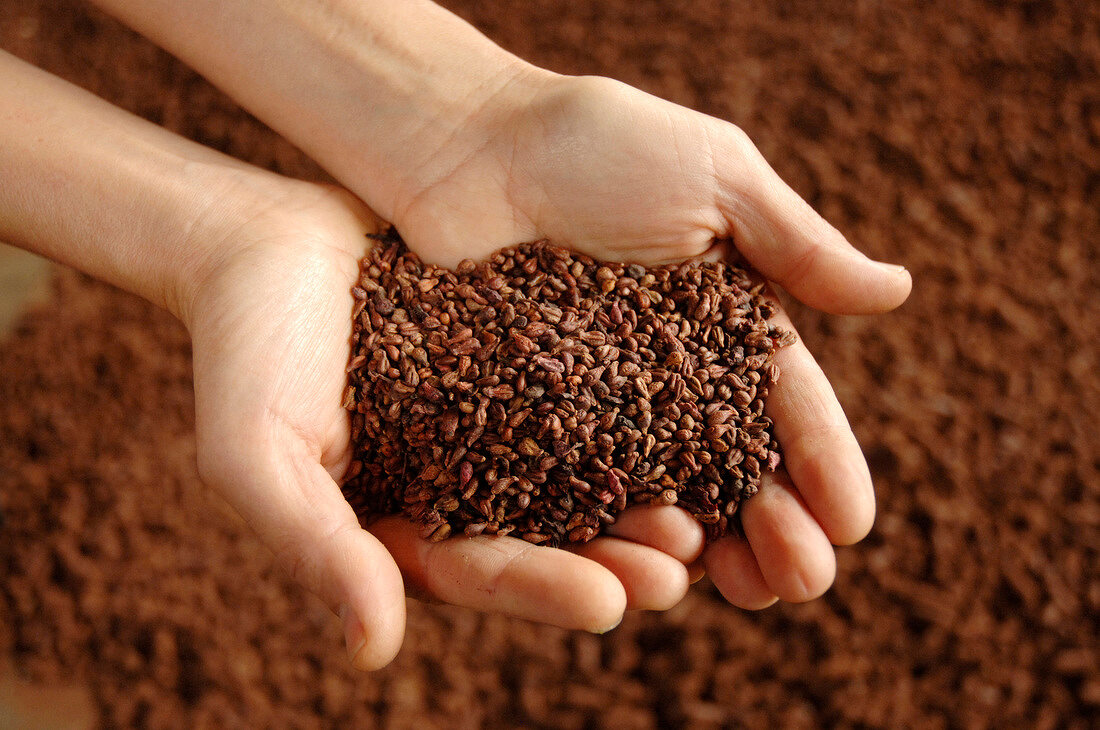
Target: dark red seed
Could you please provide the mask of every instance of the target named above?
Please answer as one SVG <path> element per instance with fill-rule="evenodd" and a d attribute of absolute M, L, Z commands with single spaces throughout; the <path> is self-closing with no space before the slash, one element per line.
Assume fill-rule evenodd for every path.
<path fill-rule="evenodd" d="M 400 511 L 422 526 L 425 539 L 443 539 L 452 534 L 515 534 L 538 545 L 590 540 L 632 503 L 681 504 L 707 525 L 708 540 L 721 535 L 739 520 L 739 504 L 758 490 L 760 474 L 779 467 L 779 451 L 762 411 L 769 387 L 780 374 L 770 358 L 775 347 L 794 338 L 766 321 L 773 309 L 762 297 L 763 289 L 748 274 L 728 264 L 694 262 L 654 268 L 601 262 L 538 242 L 499 252 L 482 264 L 464 260 L 454 272 L 423 264 L 393 235 L 362 262 L 359 284 L 353 289 L 353 346 L 342 404 L 350 413 L 354 450 L 343 490 L 361 517 Z"/>

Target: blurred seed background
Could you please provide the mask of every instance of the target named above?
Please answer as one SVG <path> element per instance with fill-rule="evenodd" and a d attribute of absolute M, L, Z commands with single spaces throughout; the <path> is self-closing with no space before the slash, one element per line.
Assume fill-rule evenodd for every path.
<path fill-rule="evenodd" d="M 407 644 L 392 667 L 365 677 L 347 669 L 335 620 L 271 566 L 270 555 L 196 480 L 188 341 L 180 325 L 149 305 L 59 268 L 51 269 L 48 305 L 29 307 L 0 347 L 0 725 L 27 726 L 27 711 L 73 708 L 69 718 L 105 727 L 477 727 L 584 728 L 751 727 L 1090 728 L 1100 714 L 1100 296 L 1100 4 L 1067 0 L 820 0 L 647 0 L 446 2 L 512 51 L 561 72 L 606 74 L 743 126 L 785 178 L 856 243 L 874 256 L 907 264 L 917 282 L 912 298 L 897 312 L 878 318 L 829 317 L 799 308 L 794 318 L 836 386 L 872 466 L 879 493 L 879 521 L 867 541 L 839 551 L 837 585 L 820 601 L 750 614 L 727 607 L 705 581 L 669 613 L 629 616 L 617 630 L 598 638 L 437 606 L 412 605 Z M 318 168 L 182 65 L 77 0 L 5 0 L 0 6 L 0 46 L 192 139 L 285 174 L 318 178 Z M 43 268 L 0 252 L 3 310 Z"/>

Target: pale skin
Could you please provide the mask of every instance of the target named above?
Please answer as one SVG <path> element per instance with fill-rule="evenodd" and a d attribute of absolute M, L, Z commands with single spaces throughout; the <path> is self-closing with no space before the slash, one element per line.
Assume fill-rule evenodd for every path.
<path fill-rule="evenodd" d="M 204 480 L 239 511 L 288 571 L 341 615 L 350 658 L 362 670 L 384 666 L 396 654 L 404 634 L 405 593 L 586 631 L 608 631 L 628 609 L 666 609 L 679 601 L 703 569 L 732 604 L 749 609 L 817 597 L 831 585 L 835 571 L 834 547 L 859 541 L 874 522 L 874 496 L 866 463 L 830 385 L 801 342 L 776 355 L 783 374 L 766 405 L 785 453 L 785 468 L 743 507 L 744 537 L 729 537 L 704 547 L 700 526 L 678 508 L 632 508 L 601 538 L 571 551 L 533 546 L 513 538 L 462 538 L 427 544 L 408 523 L 392 517 L 362 529 L 337 487 L 350 456 L 347 415 L 340 407 L 350 331 L 351 288 L 371 233 L 390 220 L 422 258 L 445 265 L 542 236 L 598 257 L 652 263 L 724 255 L 715 240 L 730 239 L 760 271 L 805 303 L 831 312 L 867 314 L 889 310 L 904 301 L 912 284 L 904 269 L 865 258 L 779 179 L 738 128 L 605 79 L 565 77 L 532 67 L 498 48 L 461 20 L 430 3 L 329 2 L 98 0 L 99 4 L 187 61 L 326 167 L 347 190 L 282 178 L 185 141 L 4 55 L 0 66 L 0 237 L 87 271 L 165 307 L 183 321 L 193 338 L 199 465 Z"/>

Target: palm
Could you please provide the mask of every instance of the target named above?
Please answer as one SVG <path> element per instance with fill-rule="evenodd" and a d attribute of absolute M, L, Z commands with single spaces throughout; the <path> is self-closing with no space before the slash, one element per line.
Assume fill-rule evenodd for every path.
<path fill-rule="evenodd" d="M 366 232 L 377 230 L 378 222 L 351 196 L 317 186 L 295 184 L 293 204 L 279 199 L 237 232 L 239 238 L 198 297 L 190 321 L 193 339 L 200 463 L 204 476 L 240 511 L 293 574 L 339 610 L 354 608 L 348 631 L 399 637 L 403 616 L 399 568 L 415 591 L 433 598 L 578 628 L 606 629 L 625 607 L 664 608 L 679 600 L 687 586 L 686 562 L 697 557 L 700 546 L 699 529 L 675 510 L 638 512 L 619 527 L 620 535 L 637 540 L 601 538 L 580 551 L 585 557 L 508 538 L 459 539 L 432 545 L 418 538 L 414 526 L 403 520 L 385 519 L 362 531 L 336 483 L 348 464 L 350 449 L 347 413 L 341 408 L 350 333 L 351 289 L 358 277 L 358 260 L 367 250 Z M 392 638 L 360 663 L 381 664 L 397 646 Z"/>
<path fill-rule="evenodd" d="M 266 438 L 284 431 L 279 437 L 302 443 L 335 479 L 348 464 L 349 438 L 346 414 L 340 407 L 351 326 L 347 299 L 358 274 L 357 260 L 363 248 L 360 219 L 334 195 L 319 194 L 300 211 L 271 220 L 274 231 L 236 247 L 233 257 L 227 258 L 197 304 L 191 325 L 194 340 L 196 383 L 202 454 L 221 454 L 234 446 L 220 438 L 245 422 L 251 435 Z M 255 432 L 258 424 L 264 424 L 271 433 Z"/>
<path fill-rule="evenodd" d="M 729 124 L 654 98 L 606 78 L 571 79 L 500 119 L 499 130 L 474 154 L 459 155 L 456 164 L 437 165 L 389 212 L 411 247 L 429 260 L 448 265 L 521 241 L 545 238 L 600 258 L 656 264 L 700 255 L 721 256 L 725 250 L 714 241 L 730 237 L 753 265 L 807 303 L 829 311 L 848 313 L 883 311 L 899 304 L 909 290 L 907 274 L 878 266 L 856 251 L 777 177 L 741 131 Z M 776 355 L 783 375 L 769 398 L 768 408 L 785 451 L 787 471 L 765 484 L 762 494 L 747 504 L 743 516 L 746 538 L 717 542 L 704 557 L 708 572 L 731 601 L 750 608 L 766 605 L 777 597 L 802 601 L 820 594 L 831 583 L 836 566 L 830 543 L 849 544 L 867 534 L 874 514 L 874 500 L 866 464 L 831 387 L 805 347 L 800 342 Z M 782 311 L 776 321 L 794 329 Z"/>
<path fill-rule="evenodd" d="M 546 238 L 606 259 L 657 262 L 679 260 L 705 252 L 713 239 L 729 233 L 720 211 L 710 150 L 708 117 L 670 105 L 654 105 L 644 93 L 606 79 L 588 79 L 587 93 L 550 95 L 513 124 L 480 154 L 432 173 L 429 185 L 410 190 L 408 201 L 394 207 L 395 221 L 412 247 L 430 259 L 450 265 L 467 256 L 481 256 L 517 242 Z M 630 116 L 606 114 L 607 109 L 629 104 L 636 112 Z"/>
<path fill-rule="evenodd" d="M 588 79 L 588 95 L 558 97 L 541 106 L 515 138 L 514 168 L 521 171 L 512 193 L 542 236 L 568 243 L 588 254 L 616 260 L 632 260 L 650 263 L 677 261 L 705 252 L 715 238 L 729 233 L 720 212 L 707 117 L 670 104 L 660 103 L 635 89 L 603 79 Z M 607 108 L 631 108 L 632 114 L 606 114 Z"/>

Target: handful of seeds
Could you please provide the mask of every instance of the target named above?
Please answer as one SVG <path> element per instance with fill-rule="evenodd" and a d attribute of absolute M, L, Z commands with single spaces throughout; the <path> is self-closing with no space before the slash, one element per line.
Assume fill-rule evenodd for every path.
<path fill-rule="evenodd" d="M 794 341 L 794 335 L 767 324 L 773 308 L 762 296 L 763 284 L 732 264 L 691 262 L 654 268 L 606 263 L 538 241 L 501 251 L 483 264 L 464 260 L 455 271 L 424 264 L 391 233 L 363 261 L 355 298 L 352 356 L 344 406 L 352 412 L 353 456 L 343 493 L 363 520 L 401 513 L 422 526 L 422 535 L 438 541 L 451 535 L 512 534 L 535 544 L 589 541 L 632 503 L 679 504 L 703 523 L 711 540 L 735 527 L 739 504 L 757 491 L 762 472 L 775 470 L 781 460 L 763 402 L 778 373 L 771 359 L 776 348 Z"/>

